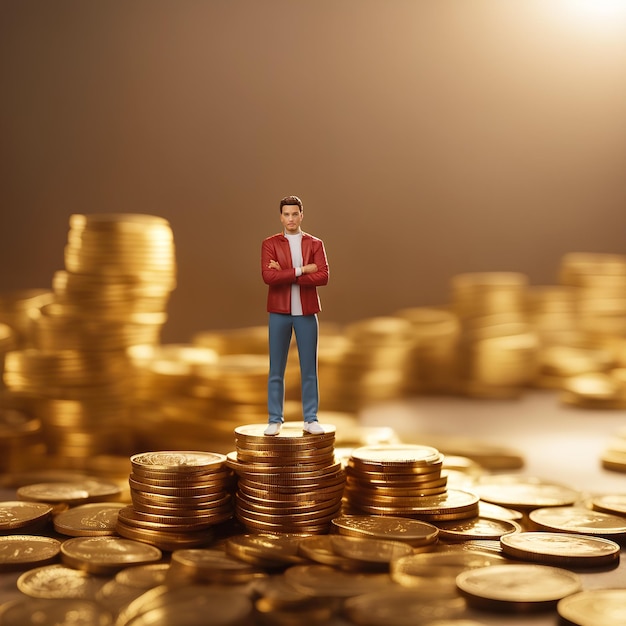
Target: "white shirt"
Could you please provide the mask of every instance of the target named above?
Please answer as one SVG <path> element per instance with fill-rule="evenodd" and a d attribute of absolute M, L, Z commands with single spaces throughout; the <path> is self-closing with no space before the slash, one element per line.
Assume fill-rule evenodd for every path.
<path fill-rule="evenodd" d="M 296 270 L 296 276 L 300 276 L 302 272 L 301 268 L 303 264 L 302 251 L 302 233 L 300 232 L 294 235 L 286 234 L 285 235 L 289 243 L 292 261 L 292 265 Z M 295 283 L 291 285 L 291 315 L 302 315 L 303 313 L 300 295 L 300 286 Z"/>

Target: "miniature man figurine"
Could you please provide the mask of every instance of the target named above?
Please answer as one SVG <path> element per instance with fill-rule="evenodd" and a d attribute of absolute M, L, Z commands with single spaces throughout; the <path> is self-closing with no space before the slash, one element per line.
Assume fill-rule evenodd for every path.
<path fill-rule="evenodd" d="M 284 231 L 262 241 L 261 266 L 263 280 L 268 286 L 269 340 L 268 415 L 268 424 L 264 435 L 278 435 L 284 420 L 284 378 L 292 332 L 295 332 L 300 365 L 304 432 L 321 435 L 324 431 L 317 418 L 319 399 L 317 367 L 318 331 L 317 314 L 321 309 L 316 287 L 328 284 L 329 271 L 323 241 L 302 231 L 303 207 L 302 201 L 297 196 L 287 196 L 280 201 L 280 219 Z"/>

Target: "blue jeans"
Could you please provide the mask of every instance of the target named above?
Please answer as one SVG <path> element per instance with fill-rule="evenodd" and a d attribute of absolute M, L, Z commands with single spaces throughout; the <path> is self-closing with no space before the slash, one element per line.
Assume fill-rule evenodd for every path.
<path fill-rule="evenodd" d="M 282 423 L 284 419 L 284 378 L 292 332 L 295 332 L 298 351 L 301 377 L 302 401 L 303 414 L 305 422 L 316 421 L 319 401 L 317 362 L 318 336 L 319 332 L 317 315 L 293 316 L 289 314 L 269 313 L 269 366 L 268 389 L 268 423 Z"/>

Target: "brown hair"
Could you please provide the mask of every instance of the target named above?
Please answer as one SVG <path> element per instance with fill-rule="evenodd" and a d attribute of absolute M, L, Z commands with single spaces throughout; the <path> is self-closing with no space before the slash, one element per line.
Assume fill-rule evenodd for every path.
<path fill-rule="evenodd" d="M 303 208 L 303 204 L 300 198 L 296 196 L 292 195 L 291 196 L 287 196 L 282 199 L 281 198 L 279 210 L 282 214 L 282 207 L 286 205 L 298 205 L 301 213 Z"/>

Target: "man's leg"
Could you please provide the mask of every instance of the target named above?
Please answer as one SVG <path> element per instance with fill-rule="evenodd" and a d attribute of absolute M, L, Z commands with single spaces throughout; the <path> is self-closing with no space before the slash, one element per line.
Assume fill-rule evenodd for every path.
<path fill-rule="evenodd" d="M 305 316 L 293 316 L 294 326 L 298 350 L 301 376 L 302 392 L 302 403 L 304 422 L 309 423 L 317 421 L 317 417 L 319 401 L 318 376 L 318 336 L 319 332 L 317 315 L 309 315 Z"/>
<path fill-rule="evenodd" d="M 268 423 L 282 424 L 284 417 L 284 393 L 285 385 L 284 378 L 292 332 L 292 315 L 269 313 L 269 365 L 268 388 Z"/>

